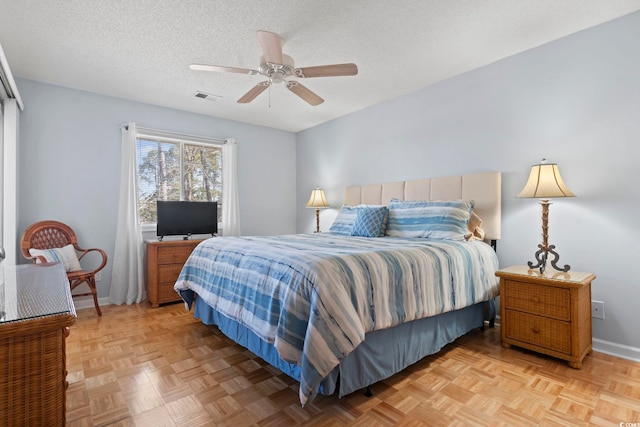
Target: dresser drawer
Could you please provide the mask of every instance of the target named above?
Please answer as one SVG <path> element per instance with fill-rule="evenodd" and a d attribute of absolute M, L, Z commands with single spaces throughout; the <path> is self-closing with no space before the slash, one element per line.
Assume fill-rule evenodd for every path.
<path fill-rule="evenodd" d="M 170 282 L 174 284 L 178 278 L 184 264 L 170 264 L 166 265 L 158 265 L 158 283 L 165 283 Z"/>
<path fill-rule="evenodd" d="M 165 264 L 184 263 L 193 250 L 195 248 L 188 246 L 170 246 L 166 247 L 161 247 L 158 252 L 158 264 L 160 265 Z"/>
<path fill-rule="evenodd" d="M 161 303 L 177 301 L 181 299 L 178 293 L 174 289 L 175 280 L 174 282 L 160 283 L 158 285 L 158 302 Z"/>
<path fill-rule="evenodd" d="M 566 322 L 507 309 L 506 312 L 506 326 L 505 330 L 507 338 L 535 345 L 567 354 L 571 354 L 571 324 Z"/>
<path fill-rule="evenodd" d="M 553 318 L 568 321 L 570 320 L 571 309 L 570 302 L 570 292 L 568 289 L 514 281 L 509 280 L 502 296 L 506 308 Z"/>

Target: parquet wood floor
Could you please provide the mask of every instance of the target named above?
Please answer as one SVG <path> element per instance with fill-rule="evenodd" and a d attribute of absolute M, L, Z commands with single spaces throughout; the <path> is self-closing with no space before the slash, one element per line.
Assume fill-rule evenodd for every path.
<path fill-rule="evenodd" d="M 320 396 L 311 404 L 301 409 L 296 382 L 222 335 L 216 328 L 203 325 L 178 303 L 154 309 L 146 302 L 139 305 L 102 307 L 103 316 L 98 319 L 94 309 L 80 310 L 67 342 L 67 363 L 69 387 L 67 393 L 67 426 L 276 426 L 299 425 L 328 426 L 521 426 L 551 425 L 568 426 L 593 425 L 603 426 L 640 425 L 640 364 L 598 353 L 586 357 L 582 370 L 570 369 L 565 362 L 516 348 L 501 348 L 499 328 L 472 332 L 400 373 L 372 387 L 374 395 L 368 398 L 359 391 L 343 398 Z"/>

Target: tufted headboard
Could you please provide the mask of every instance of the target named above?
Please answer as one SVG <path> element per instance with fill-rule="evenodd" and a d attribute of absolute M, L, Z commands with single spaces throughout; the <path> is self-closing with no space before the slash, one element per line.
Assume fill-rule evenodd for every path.
<path fill-rule="evenodd" d="M 459 199 L 474 200 L 474 211 L 482 218 L 486 240 L 498 240 L 501 236 L 501 172 L 485 172 L 458 176 L 444 177 L 395 182 L 382 184 L 372 184 L 360 186 L 350 186 L 345 189 L 344 204 L 349 205 L 367 204 L 388 205 L 391 198 L 410 201 L 417 200 L 448 200 Z"/>

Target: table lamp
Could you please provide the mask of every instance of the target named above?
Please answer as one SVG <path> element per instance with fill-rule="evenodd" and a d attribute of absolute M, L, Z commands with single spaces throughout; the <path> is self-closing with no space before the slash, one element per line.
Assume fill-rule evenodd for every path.
<path fill-rule="evenodd" d="M 306 205 L 307 208 L 316 208 L 316 233 L 320 233 L 320 225 L 319 212 L 321 208 L 325 208 L 329 207 L 326 201 L 325 195 L 323 190 L 317 187 L 312 191 L 310 198 Z"/>
<path fill-rule="evenodd" d="M 522 198 L 541 198 L 540 203 L 542 207 L 542 235 L 543 239 L 542 244 L 537 245 L 539 249 L 535 254 L 536 264 L 530 261 L 528 263 L 529 269 L 539 268 L 541 274 L 544 272 L 549 254 L 553 256 L 551 263 L 552 267 L 559 271 L 567 272 L 570 268 L 569 264 L 561 268 L 557 266 L 559 256 L 555 250 L 555 245 L 549 245 L 548 240 L 548 234 L 549 198 L 564 197 L 576 197 L 567 187 L 564 183 L 561 177 L 556 163 L 547 163 L 547 159 L 543 159 L 540 163 L 532 166 L 529 178 L 524 188 L 517 197 Z"/>

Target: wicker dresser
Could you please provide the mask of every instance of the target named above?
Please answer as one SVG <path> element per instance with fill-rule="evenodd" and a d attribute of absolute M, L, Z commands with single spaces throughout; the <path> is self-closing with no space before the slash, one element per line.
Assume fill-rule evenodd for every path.
<path fill-rule="evenodd" d="M 501 332 L 502 346 L 507 347 L 513 345 L 556 357 L 568 361 L 570 367 L 581 369 L 584 357 L 592 352 L 591 291 L 591 283 L 595 278 L 595 274 L 570 271 L 565 273 L 549 269 L 543 274 L 524 266 L 513 266 L 496 272 L 500 280 Z"/>
<path fill-rule="evenodd" d="M 173 287 L 187 259 L 193 250 L 202 240 L 170 240 L 160 241 L 155 240 L 146 242 L 147 254 L 146 267 L 147 273 L 146 282 L 148 299 L 151 301 L 152 307 L 157 308 L 159 304 L 180 301 L 180 297 Z"/>
<path fill-rule="evenodd" d="M 66 366 L 65 340 L 69 333 L 69 326 L 75 322 L 75 312 L 66 275 L 61 263 L 36 265 L 2 266 L 2 278 L 0 291 L 0 426 L 61 426 L 65 424 Z"/>

